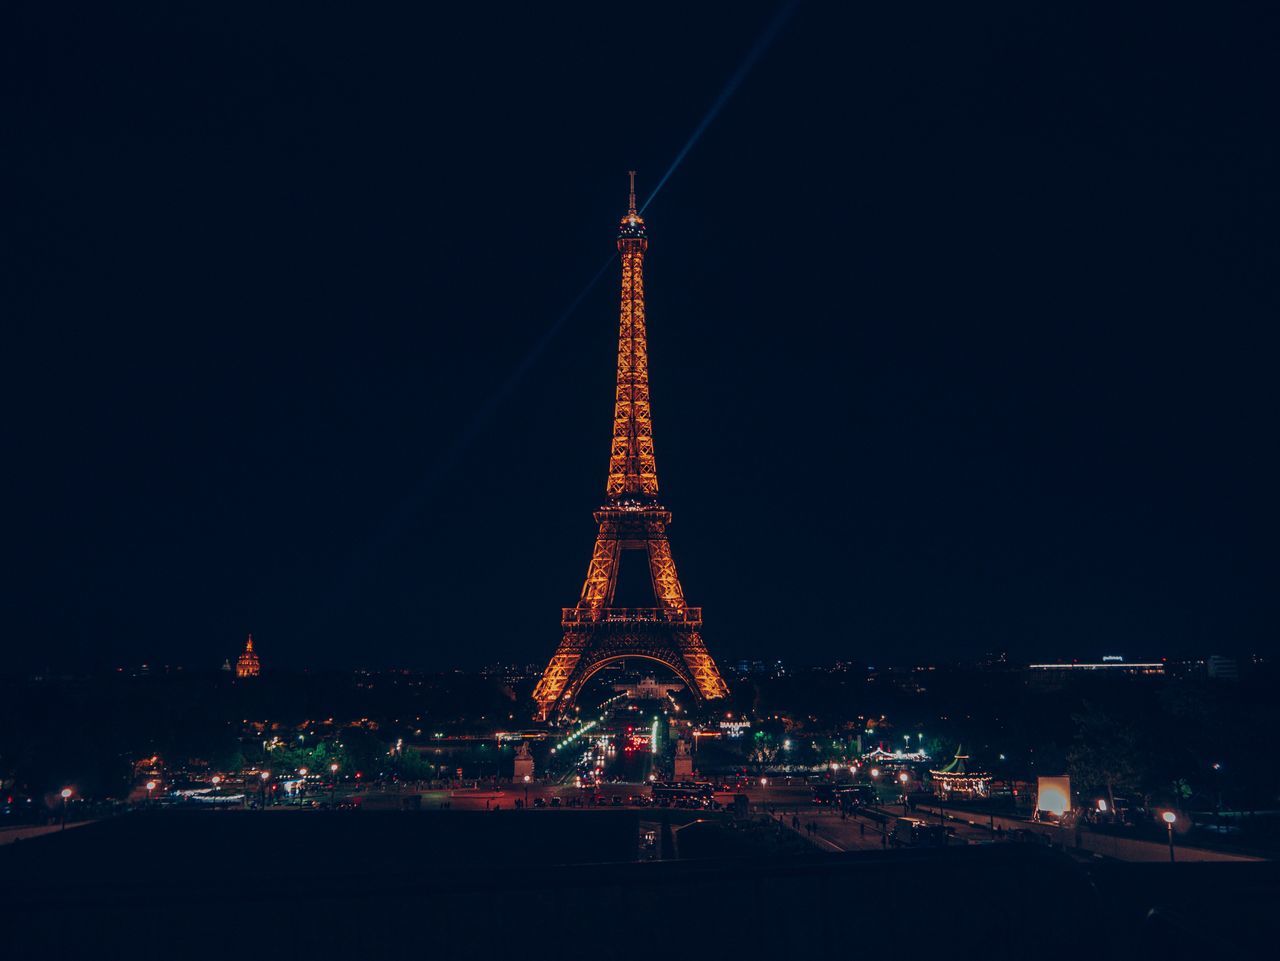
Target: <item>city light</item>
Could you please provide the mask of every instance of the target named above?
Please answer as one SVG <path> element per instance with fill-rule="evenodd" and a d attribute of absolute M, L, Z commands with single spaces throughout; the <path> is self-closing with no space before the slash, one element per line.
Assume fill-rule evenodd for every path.
<path fill-rule="evenodd" d="M 1063 776 L 1039 776 L 1038 781 L 1037 810 L 1054 816 L 1060 817 L 1071 810 L 1071 790 L 1069 777 Z"/>
<path fill-rule="evenodd" d="M 72 789 L 68 788 L 63 788 L 60 792 L 60 796 L 64 802 L 67 800 L 73 795 Z"/>
<path fill-rule="evenodd" d="M 1171 826 L 1175 823 L 1177 819 L 1175 813 L 1171 811 L 1167 811 L 1163 813 L 1162 817 L 1165 823 Z"/>

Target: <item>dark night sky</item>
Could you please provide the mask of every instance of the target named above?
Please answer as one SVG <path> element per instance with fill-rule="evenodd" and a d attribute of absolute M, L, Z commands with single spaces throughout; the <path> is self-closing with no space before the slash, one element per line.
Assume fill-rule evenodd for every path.
<path fill-rule="evenodd" d="M 191 10 L 34 7 L 3 24 L 5 211 L 0 218 L 5 295 L 3 629 L 11 668 L 102 667 L 141 661 L 216 666 L 253 630 L 268 665 L 448 667 L 547 659 L 585 571 L 607 463 L 618 292 L 612 268 L 506 398 L 501 387 L 611 251 L 629 167 L 651 188 L 772 17 L 776 3 L 683 4 L 384 10 L 358 4 L 205 4 Z M 1020 656 L 1277 651 L 1276 288 L 1280 255 L 1274 24 L 1224 10 L 1083 13 L 1072 4 L 803 4 L 649 209 L 647 279 L 658 466 L 686 595 L 703 605 L 713 654 L 811 660 L 961 657 L 1001 648 Z"/>

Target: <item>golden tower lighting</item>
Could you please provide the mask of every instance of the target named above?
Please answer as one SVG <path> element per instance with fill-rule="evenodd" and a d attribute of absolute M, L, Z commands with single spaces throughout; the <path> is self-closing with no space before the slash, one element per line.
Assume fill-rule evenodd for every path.
<path fill-rule="evenodd" d="M 605 503 L 593 514 L 599 530 L 579 601 L 574 607 L 562 609 L 563 638 L 533 692 L 539 720 L 570 709 L 583 685 L 607 663 L 624 658 L 645 658 L 667 666 L 699 697 L 710 701 L 725 696 L 729 691 L 701 636 L 701 609 L 686 605 L 666 531 L 672 515 L 659 504 L 650 403 L 643 267 L 648 242 L 644 220 L 637 214 L 633 170 L 628 213 L 621 219 L 617 241 L 621 264 L 621 295 L 614 416 Z M 613 606 L 622 554 L 645 553 L 655 602 L 653 607 L 625 608 Z"/>

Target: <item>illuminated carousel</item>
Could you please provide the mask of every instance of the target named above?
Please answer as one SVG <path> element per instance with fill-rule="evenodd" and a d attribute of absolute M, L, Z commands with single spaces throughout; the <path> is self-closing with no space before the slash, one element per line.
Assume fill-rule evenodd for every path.
<path fill-rule="evenodd" d="M 928 771 L 931 777 L 934 794 L 942 800 L 985 798 L 989 796 L 992 777 L 988 772 L 970 770 L 970 756 L 963 754 L 963 748 L 959 746 L 952 761 L 940 769 Z"/>

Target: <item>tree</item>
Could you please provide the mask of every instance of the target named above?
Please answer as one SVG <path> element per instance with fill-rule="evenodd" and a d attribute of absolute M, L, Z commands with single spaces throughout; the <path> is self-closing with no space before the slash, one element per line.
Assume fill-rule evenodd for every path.
<path fill-rule="evenodd" d="M 1143 779 L 1142 757 L 1136 732 L 1131 726 L 1114 718 L 1095 705 L 1085 701 L 1082 712 L 1072 716 L 1076 726 L 1075 740 L 1067 756 L 1068 770 L 1076 786 L 1090 790 L 1105 789 L 1110 809 L 1115 811 L 1115 791 L 1136 791 L 1141 788 Z"/>
<path fill-rule="evenodd" d="M 768 766 L 776 761 L 780 748 L 777 738 L 773 735 L 764 731 L 756 731 L 746 746 L 745 757 L 746 762 L 758 773 L 764 771 Z"/>

